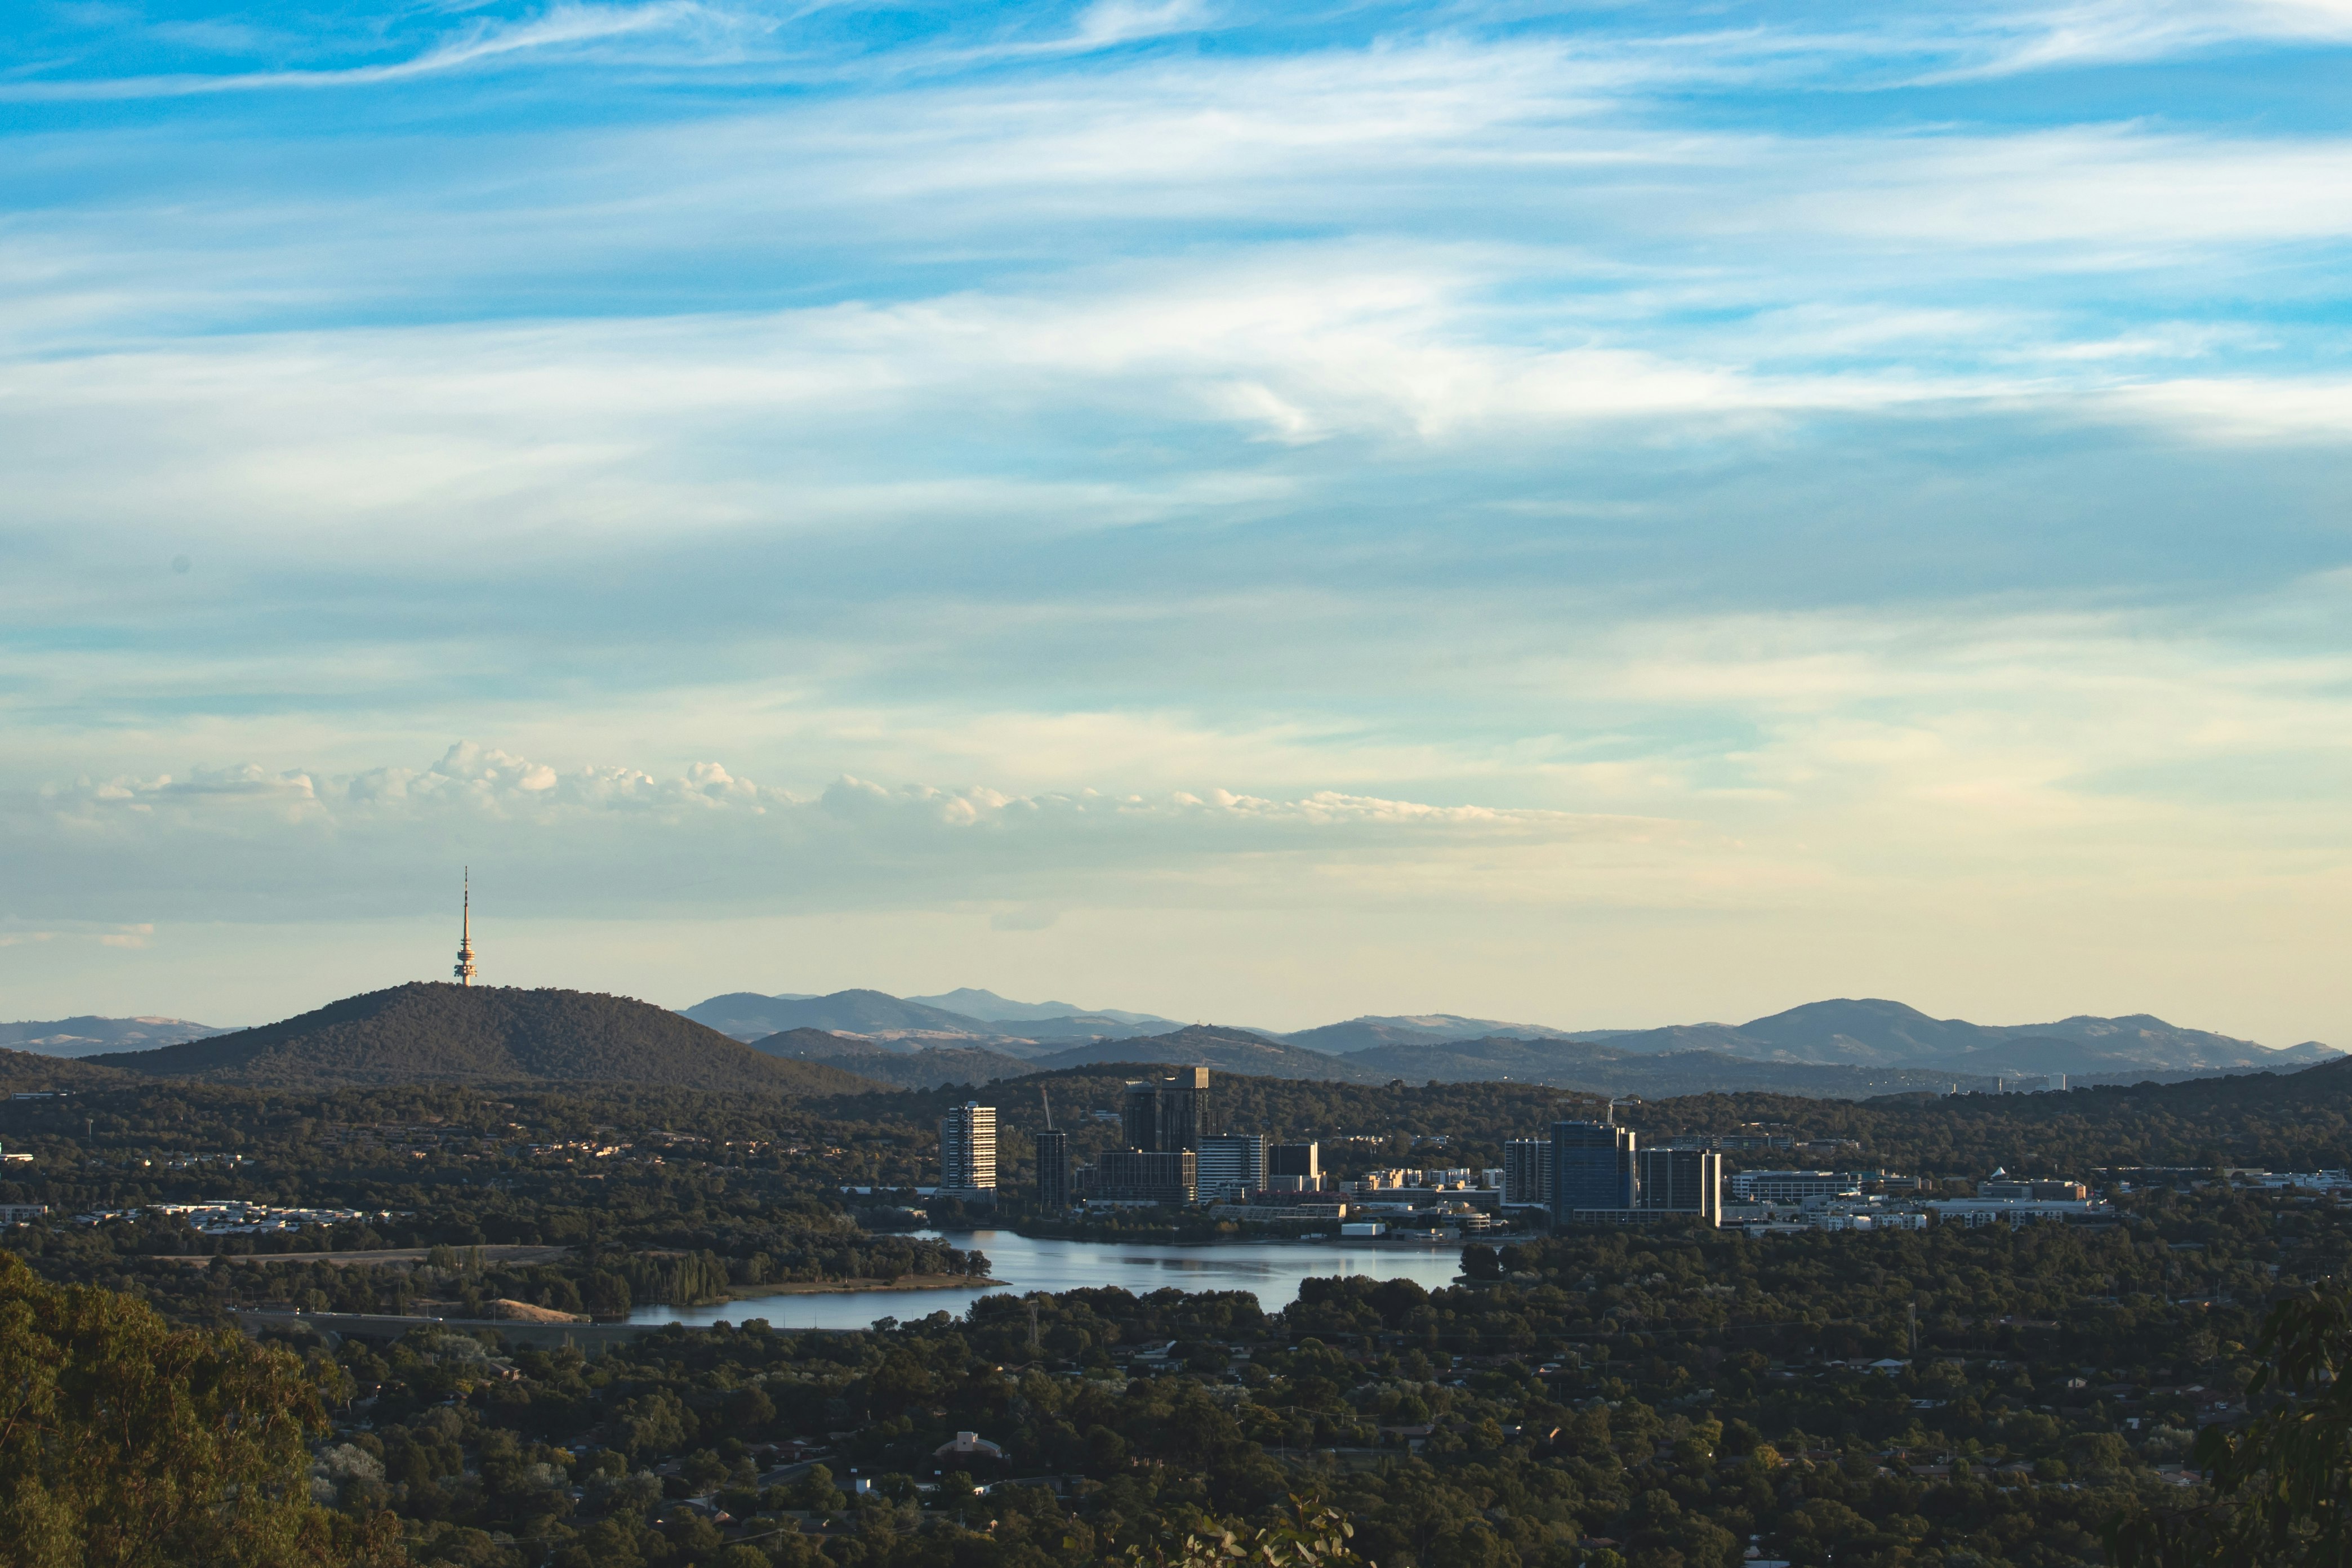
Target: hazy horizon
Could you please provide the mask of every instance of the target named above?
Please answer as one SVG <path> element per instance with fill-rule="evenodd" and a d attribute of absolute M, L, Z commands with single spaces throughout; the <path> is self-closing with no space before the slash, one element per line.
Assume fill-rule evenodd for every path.
<path fill-rule="evenodd" d="M 2346 762 L 2352 734 L 2352 373 L 2345 345 L 2352 132 L 2334 84 L 2352 55 L 2352 11 L 2316 3 L 1958 5 L 1355 6 L 1330 13 L 1196 0 L 875 11 L 746 0 L 400 7 L 328 0 L 293 24 L 200 0 L 30 13 L 6 43 L 0 388 L 0 1013 L 265 1020 L 451 964 L 460 867 L 473 867 L 484 979 L 674 997 L 818 973 L 904 995 L 961 984 L 1281 1028 L 1433 1006 L 1582 1029 L 1753 1017 L 1826 996 L 1878 996 L 1987 1023 L 2139 1012 L 2268 1044 L 2352 1038 Z"/>
<path fill-rule="evenodd" d="M 1277 1024 L 1260 1019 L 1244 1019 L 1134 1007 L 1119 998 L 1073 1004 L 1077 1010 L 1092 1012 L 1107 1008 L 1153 1013 L 1175 1022 L 1245 1029 L 1255 1028 L 1287 1034 L 1363 1017 L 1420 1017 L 1451 1016 L 1514 1025 L 1549 1027 L 1568 1032 L 1614 1030 L 1633 1031 L 1675 1026 L 1738 1026 L 1813 1003 L 1834 1001 L 1905 1001 L 1899 997 L 1857 997 L 1818 996 L 1760 1012 L 1749 1011 L 1717 1016 L 1677 1016 L 1632 1024 L 1514 1016 L 1456 1007 L 1412 1008 L 1324 1016 Z M 119 1015 L 95 1014 L 86 1007 L 41 1018 L 0 1018 L 0 1023 L 59 1020 L 78 1016 L 159 1017 L 226 1028 L 250 1028 L 341 999 L 343 992 L 289 1007 L 283 1015 L 227 1020 L 154 1009 Z M 1032 999 L 1008 994 L 988 985 L 970 985 L 969 981 L 954 986 L 890 992 L 880 986 L 851 984 L 799 992 L 814 998 L 856 990 L 877 991 L 903 999 L 940 995 L 962 988 L 994 992 L 1005 1002 L 1034 1005 Z M 772 996 L 793 994 L 794 987 L 728 986 L 680 999 L 624 992 L 614 993 L 680 1012 L 719 995 L 736 994 Z M 2074 1016 L 2128 1016 L 2147 1012 L 2145 1008 L 2108 1014 L 2086 1014 L 2084 1010 L 2029 1018 L 2011 1018 L 1920 1009 L 1933 1017 L 2000 1026 L 2057 1022 Z M 2202 1021 L 2164 1018 L 2168 1025 L 2231 1037 L 2278 1051 L 2313 1041 L 2261 1041 L 2227 1026 Z M 427 973 L 358 986 L 352 995 L 419 980 L 439 982 L 446 977 Z M 612 992 L 611 986 L 562 985 L 566 989 Z M 524 984 L 485 977 L 476 983 L 483 985 Z"/>

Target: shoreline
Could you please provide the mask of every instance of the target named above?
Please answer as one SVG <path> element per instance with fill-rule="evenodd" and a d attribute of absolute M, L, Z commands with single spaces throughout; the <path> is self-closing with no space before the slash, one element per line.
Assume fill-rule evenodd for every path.
<path fill-rule="evenodd" d="M 1013 1289 L 1011 1282 L 992 1278 L 976 1278 L 966 1275 L 908 1275 L 888 1282 L 872 1279 L 805 1281 L 785 1281 L 755 1286 L 730 1287 L 726 1300 L 751 1300 L 768 1297 L 825 1294 L 886 1293 L 922 1290 L 967 1289 L 978 1291 L 994 1289 Z"/>
<path fill-rule="evenodd" d="M 1234 1245 L 1346 1248 L 1415 1248 L 1458 1251 L 1466 1245 L 1512 1245 L 1541 1238 L 1541 1232 L 1508 1232 L 1470 1239 L 1388 1236 L 1347 1237 L 1323 1234 L 1298 1236 L 1255 1234 L 1202 1237 L 1171 1231 L 1157 1234 L 1069 1235 L 1024 1229 L 1013 1225 L 988 1226 L 974 1226 L 952 1230 L 934 1227 L 933 1233 L 944 1239 L 999 1229 L 1033 1241 L 1113 1246 L 1124 1244 L 1213 1247 Z"/>

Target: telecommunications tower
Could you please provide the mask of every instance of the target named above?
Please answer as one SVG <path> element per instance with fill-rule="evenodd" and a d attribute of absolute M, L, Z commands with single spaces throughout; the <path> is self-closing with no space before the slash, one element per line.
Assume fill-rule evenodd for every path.
<path fill-rule="evenodd" d="M 470 878 L 468 866 L 464 874 L 461 908 L 461 945 L 457 952 L 454 973 L 461 985 L 468 986 L 478 972 L 473 950 L 470 945 Z"/>

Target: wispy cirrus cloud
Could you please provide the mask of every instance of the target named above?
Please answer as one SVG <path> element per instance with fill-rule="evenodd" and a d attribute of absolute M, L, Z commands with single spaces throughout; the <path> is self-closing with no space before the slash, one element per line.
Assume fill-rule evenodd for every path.
<path fill-rule="evenodd" d="M 2338 0 L 2062 0 L 2056 4 L 1976 10 L 1971 16 L 1944 24 L 1943 39 L 1952 62 L 1928 74 L 1929 80 L 1962 80 L 2075 68 L 2165 60 L 2252 44 L 2332 45 L 2352 40 L 2352 8 Z"/>
<path fill-rule="evenodd" d="M 526 57 L 544 57 L 621 38 L 712 27 L 725 22 L 727 14 L 698 0 L 649 0 L 636 5 L 560 4 L 512 21 L 474 17 L 406 58 L 375 63 L 257 70 L 156 75 L 97 74 L 64 79 L 33 77 L 0 78 L 0 101 L 60 102 L 192 97 L 211 94 L 323 89 L 388 85 Z M 194 33 L 185 23 L 158 36 L 215 53 L 257 46 L 284 47 L 286 36 L 215 27 Z"/>
<path fill-rule="evenodd" d="M 509 912 L 610 922 L 597 962 L 718 965 L 698 945 L 636 945 L 638 906 L 891 954 L 919 927 L 950 952 L 1149 953 L 1248 1005 L 1317 974 L 1444 972 L 1410 1006 L 1559 1016 L 1513 986 L 1622 987 L 1602 1022 L 1680 1015 L 1692 971 L 1883 994 L 1919 973 L 2001 986 L 2064 953 L 2150 1006 L 2209 966 L 2207 994 L 2325 1025 L 2319 931 L 2348 907 L 2326 798 L 2344 771 L 2341 495 L 2352 478 L 2342 279 L 2352 245 L 2352 128 L 2316 81 L 2345 45 L 2330 5 L 1427 8 L 1113 4 L 893 13 L 744 0 L 399 10 L 328 0 L 297 37 L 195 11 L 164 32 L 127 13 L 47 12 L 12 39 L 0 283 L 3 917 L 27 932 L 155 925 L 154 943 L 10 973 L 60 990 L 103 973 L 208 976 L 273 910 L 349 932 L 389 909 L 437 910 L 446 865 L 498 866 Z M 2213 953 L 2306 955 L 2256 986 Z M 429 764 L 453 733 L 503 739 Z"/>

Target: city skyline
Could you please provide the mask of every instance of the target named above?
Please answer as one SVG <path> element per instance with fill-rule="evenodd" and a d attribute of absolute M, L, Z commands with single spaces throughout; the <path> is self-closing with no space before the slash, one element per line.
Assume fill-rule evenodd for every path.
<path fill-rule="evenodd" d="M 1442 1008 L 1601 1028 L 1758 1016 L 1822 996 L 1895 996 L 1942 1017 L 2149 1014 L 2277 1044 L 2352 1037 L 2335 933 L 2346 921 L 2347 544 L 2338 517 L 2352 420 L 2341 267 L 2352 231 L 2352 138 L 2334 95 L 2352 23 L 2321 4 L 1591 9 L 1094 5 L 879 14 L 754 4 L 314 7 L 300 28 L 187 0 L 147 10 L 43 9 L 10 38 L 4 205 L 16 249 L 0 342 L 6 679 L 0 681 L 0 987 L 15 1017 L 156 1014 L 253 1023 L 449 966 L 457 868 L 485 868 L 481 981 L 689 999 L 761 982 L 922 994 L 960 984 L 1276 1026 Z"/>

